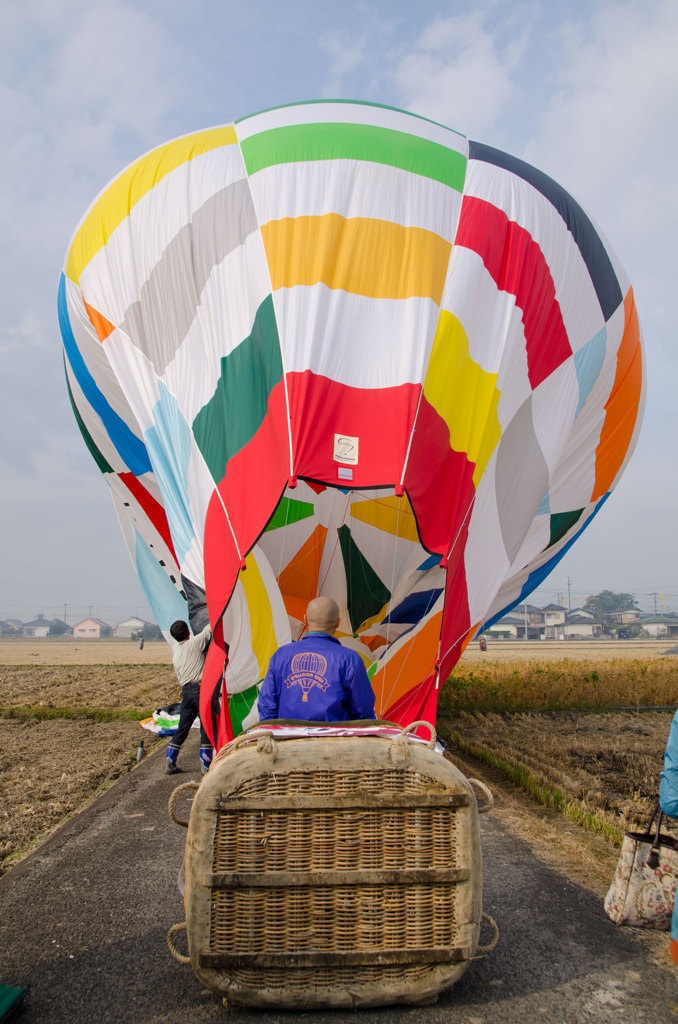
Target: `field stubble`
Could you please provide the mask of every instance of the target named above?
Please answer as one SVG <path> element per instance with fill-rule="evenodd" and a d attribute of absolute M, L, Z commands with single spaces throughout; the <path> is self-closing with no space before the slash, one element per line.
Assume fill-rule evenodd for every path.
<path fill-rule="evenodd" d="M 539 803 L 560 808 L 574 821 L 618 844 L 627 828 L 637 829 L 645 824 L 656 802 L 664 751 L 678 691 L 678 661 L 673 657 L 643 659 L 577 660 L 512 662 L 508 661 L 479 664 L 459 663 L 442 691 L 439 703 L 440 726 L 458 752 L 480 759 L 526 790 Z"/>
<path fill-rule="evenodd" d="M 0 666 L 0 872 L 105 788 L 135 765 L 138 742 L 143 738 L 146 752 L 160 741 L 155 735 L 141 728 L 138 721 L 156 708 L 180 699 L 179 687 L 171 665 L 158 664 L 144 665 L 25 665 L 15 664 Z"/>

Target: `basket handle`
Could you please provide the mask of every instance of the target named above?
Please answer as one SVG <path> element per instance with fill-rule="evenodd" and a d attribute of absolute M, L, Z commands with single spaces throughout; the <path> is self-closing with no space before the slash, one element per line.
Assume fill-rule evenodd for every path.
<path fill-rule="evenodd" d="M 494 797 L 488 786 L 480 780 L 473 778 L 469 778 L 467 780 L 472 787 L 477 787 L 485 801 L 485 805 L 481 808 L 478 808 L 478 813 L 486 813 L 494 807 Z"/>
<path fill-rule="evenodd" d="M 200 783 L 195 782 L 187 782 L 175 788 L 170 797 L 168 805 L 168 811 L 170 819 L 177 824 L 183 827 L 188 827 L 189 821 L 179 818 L 176 814 L 174 809 L 175 801 L 179 794 L 188 790 L 198 790 Z"/>
<path fill-rule="evenodd" d="M 239 734 L 228 746 L 228 755 L 241 747 L 249 743 L 257 743 L 257 750 L 265 752 L 271 752 L 269 748 L 270 743 L 275 744 L 275 733 L 271 730 L 264 730 L 254 727 L 252 727 L 246 731 Z M 262 744 L 261 740 L 266 740 L 268 743 Z"/>
<path fill-rule="evenodd" d="M 663 813 L 658 803 L 652 821 L 653 821 L 658 809 L 659 813 L 657 824 L 656 835 L 646 862 L 647 867 L 653 870 L 657 868 L 659 864 L 659 853 L 661 842 L 661 828 L 663 817 Z"/>
<path fill-rule="evenodd" d="M 168 946 L 172 955 L 179 963 L 186 964 L 191 963 L 191 958 L 179 952 L 174 943 L 174 934 L 180 931 L 187 931 L 187 922 L 182 923 L 173 925 L 168 932 L 167 939 Z"/>
<path fill-rule="evenodd" d="M 497 924 L 491 916 L 484 912 L 482 912 L 482 919 L 487 921 L 493 929 L 493 937 L 487 945 L 482 946 L 478 946 L 476 952 L 480 954 L 485 954 L 491 951 L 497 944 L 499 937 L 499 930 Z"/>
<path fill-rule="evenodd" d="M 408 735 L 413 732 L 416 734 L 417 727 L 424 726 L 430 731 L 430 737 L 426 744 L 429 748 L 434 749 L 436 744 L 436 731 L 434 727 L 429 721 L 420 720 L 411 723 L 403 729 L 405 735 Z"/>

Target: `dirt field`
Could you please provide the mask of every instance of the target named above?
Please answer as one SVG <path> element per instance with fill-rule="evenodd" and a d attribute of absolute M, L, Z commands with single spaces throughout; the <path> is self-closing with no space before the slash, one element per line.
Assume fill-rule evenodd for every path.
<path fill-rule="evenodd" d="M 137 747 L 141 738 L 147 753 L 160 741 L 155 735 L 141 728 L 138 720 L 149 715 L 156 708 L 180 699 L 180 690 L 171 665 L 161 663 L 151 645 L 146 645 L 141 655 L 151 646 L 150 665 L 95 664 L 91 645 L 84 648 L 90 660 L 76 663 L 76 645 L 49 644 L 63 656 L 63 664 L 47 665 L 27 658 L 40 641 L 10 645 L 12 664 L 0 664 L 0 872 L 105 787 L 136 764 Z M 104 645 L 115 661 L 122 651 L 112 644 Z M 4 645 L 0 654 L 6 655 L 8 645 Z M 156 647 L 168 651 L 166 643 Z"/>
<path fill-rule="evenodd" d="M 597 714 L 462 714 L 453 720 L 439 720 L 439 730 L 462 756 L 469 755 L 498 769 L 505 778 L 518 783 L 540 803 L 562 809 L 572 820 L 619 842 L 625 829 L 639 829 L 645 826 L 656 803 L 664 750 L 673 712 L 625 713 Z"/>
<path fill-rule="evenodd" d="M 140 737 L 149 751 L 159 740 L 139 726 L 139 718 L 180 696 L 166 643 L 146 643 L 142 652 L 132 641 L 0 641 L 0 872 L 122 773 L 133 768 Z M 627 715 L 458 715 L 438 723 L 442 733 L 459 738 L 453 753 L 483 767 L 497 788 L 511 789 L 511 778 L 543 803 L 542 816 L 578 807 L 595 831 L 585 845 L 598 851 L 595 856 L 605 878 L 610 868 L 598 842 L 607 824 L 611 840 L 629 823 L 643 818 L 655 792 L 671 712 Z M 519 663 L 560 661 L 558 672 L 563 675 L 563 658 L 572 661 L 628 658 L 655 661 L 667 650 L 668 642 L 630 641 L 581 643 L 519 642 L 490 642 L 487 653 L 472 644 L 459 664 L 462 671 L 509 661 L 524 675 L 534 670 Z M 560 842 L 582 843 L 571 836 L 558 813 L 548 828 L 562 832 Z M 525 804 L 514 803 L 512 812 L 527 832 Z M 674 658 L 663 658 L 662 671 L 672 677 Z"/>
<path fill-rule="evenodd" d="M 0 639 L 0 666 L 13 665 L 99 665 L 128 664 L 132 665 L 171 664 L 171 651 L 166 641 L 145 642 L 144 648 L 140 651 L 138 641 L 122 640 L 56 640 Z"/>
<path fill-rule="evenodd" d="M 128 664 L 132 665 L 171 664 L 171 653 L 168 645 L 163 641 L 146 642 L 142 651 L 137 641 L 121 640 L 29 640 L 0 639 L 0 665 L 47 665 Z M 477 641 L 470 642 L 459 664 L 514 660 L 542 660 L 614 658 L 653 658 L 661 655 L 676 644 L 674 640 L 593 640 L 589 641 L 489 641 L 487 651 L 481 652 Z"/>
<path fill-rule="evenodd" d="M 488 641 L 486 651 L 480 651 L 478 641 L 471 641 L 460 659 L 459 665 L 501 661 L 530 661 L 534 660 L 557 661 L 562 659 L 581 660 L 591 660 L 617 658 L 642 659 L 658 657 L 677 645 L 674 639 L 654 640 L 644 639 L 628 640 L 599 639 L 586 641 L 517 641 Z"/>
<path fill-rule="evenodd" d="M 103 709 L 114 712 L 132 711 L 146 717 L 156 708 L 180 699 L 180 689 L 171 665 L 134 666 L 109 664 L 61 665 L 18 665 L 0 665 L 0 708 L 18 711 L 19 708 L 31 709 L 43 717 L 56 716 L 59 710 L 69 708 L 85 712 Z"/>

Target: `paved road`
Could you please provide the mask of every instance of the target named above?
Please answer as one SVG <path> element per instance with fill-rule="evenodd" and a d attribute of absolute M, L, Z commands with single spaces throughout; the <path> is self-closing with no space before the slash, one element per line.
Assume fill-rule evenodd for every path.
<path fill-rule="evenodd" d="M 170 822 L 165 806 L 177 780 L 163 775 L 164 763 L 160 750 L 64 827 L 34 853 L 0 878 L 0 982 L 31 987 L 16 1024 L 290 1024 L 298 1020 L 324 1024 L 542 1024 L 676 1024 L 678 1017 L 678 973 L 653 965 L 646 946 L 609 922 L 597 897 L 560 877 L 534 858 L 529 849 L 490 814 L 482 816 L 485 909 L 499 922 L 500 944 L 484 959 L 472 964 L 462 979 L 430 1007 L 299 1014 L 225 1009 L 218 997 L 204 989 L 187 966 L 178 965 L 170 956 L 165 941 L 169 927 L 184 918 L 175 878 L 182 860 L 185 831 Z M 197 767 L 180 781 L 198 778 L 196 750 L 183 749 L 182 760 Z"/>

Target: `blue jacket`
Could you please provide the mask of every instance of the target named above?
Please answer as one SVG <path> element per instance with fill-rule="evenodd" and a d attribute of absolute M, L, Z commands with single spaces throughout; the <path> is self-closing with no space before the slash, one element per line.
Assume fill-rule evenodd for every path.
<path fill-rule="evenodd" d="M 664 757 L 664 770 L 661 774 L 660 788 L 659 793 L 661 807 L 663 812 L 670 817 L 678 817 L 678 711 L 672 722 Z"/>
<path fill-rule="evenodd" d="M 661 774 L 659 795 L 661 810 L 670 817 L 678 817 L 678 712 L 676 712 L 672 722 L 664 757 L 664 769 Z M 675 900 L 671 926 L 671 935 L 674 942 L 678 942 L 678 899 Z"/>
<path fill-rule="evenodd" d="M 340 721 L 366 719 L 375 719 L 375 697 L 362 660 L 356 652 L 341 645 L 337 639 L 325 633 L 310 633 L 299 641 L 284 645 L 272 657 L 259 694 L 258 707 L 260 720 L 283 719 L 318 721 Z"/>

